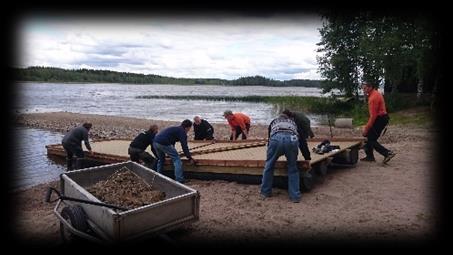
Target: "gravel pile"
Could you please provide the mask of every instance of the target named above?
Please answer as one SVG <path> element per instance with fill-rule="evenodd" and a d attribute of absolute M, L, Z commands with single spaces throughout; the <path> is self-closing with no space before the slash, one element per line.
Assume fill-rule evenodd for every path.
<path fill-rule="evenodd" d="M 164 200 L 166 195 L 164 192 L 154 189 L 140 177 L 127 168 L 123 167 L 110 176 L 105 180 L 98 182 L 92 186 L 88 187 L 86 190 L 92 194 L 100 200 L 106 203 L 132 209 L 154 203 Z"/>

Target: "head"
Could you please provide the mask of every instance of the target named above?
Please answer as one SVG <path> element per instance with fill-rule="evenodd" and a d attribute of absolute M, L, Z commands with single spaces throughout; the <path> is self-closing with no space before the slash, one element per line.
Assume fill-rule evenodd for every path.
<path fill-rule="evenodd" d="M 283 114 L 290 118 L 293 118 L 294 117 L 294 113 L 288 109 L 284 109 L 281 114 Z"/>
<path fill-rule="evenodd" d="M 193 120 L 194 120 L 194 125 L 198 125 L 201 124 L 201 117 L 199 116 L 195 116 Z"/>
<path fill-rule="evenodd" d="M 90 123 L 86 122 L 88 123 L 83 123 L 83 125 L 82 126 L 88 130 L 90 130 L 92 126 L 92 123 Z"/>
<path fill-rule="evenodd" d="M 229 119 L 233 116 L 233 112 L 230 110 L 226 110 L 223 115 L 226 119 Z"/>
<path fill-rule="evenodd" d="M 191 129 L 192 125 L 192 122 L 188 119 L 184 120 L 181 124 L 181 125 L 186 131 L 187 132 Z"/>
<path fill-rule="evenodd" d="M 153 124 L 153 125 L 150 126 L 148 130 L 148 132 L 153 133 L 157 133 L 158 131 L 158 126 Z"/>
<path fill-rule="evenodd" d="M 288 119 L 290 117 L 286 114 L 282 113 L 279 115 L 279 119 L 280 118 Z"/>
<path fill-rule="evenodd" d="M 369 82 L 363 82 L 362 85 L 362 89 L 365 95 L 368 95 L 374 88 L 374 86 Z"/>

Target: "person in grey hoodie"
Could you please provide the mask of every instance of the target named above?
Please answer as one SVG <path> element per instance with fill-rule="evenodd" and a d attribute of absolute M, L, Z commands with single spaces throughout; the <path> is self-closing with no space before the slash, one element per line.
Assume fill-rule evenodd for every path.
<path fill-rule="evenodd" d="M 84 123 L 83 125 L 72 129 L 63 137 L 62 142 L 63 147 L 67 154 L 67 163 L 68 171 L 73 170 L 73 158 L 74 154 L 77 158 L 84 158 L 84 153 L 81 142 L 84 141 L 86 147 L 90 153 L 92 153 L 92 149 L 89 142 L 88 137 L 88 133 L 92 126 L 92 123 Z"/>

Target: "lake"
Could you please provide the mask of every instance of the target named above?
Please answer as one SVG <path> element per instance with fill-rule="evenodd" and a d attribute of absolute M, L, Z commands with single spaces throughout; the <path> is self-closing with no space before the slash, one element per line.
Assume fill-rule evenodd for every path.
<path fill-rule="evenodd" d="M 23 127 L 14 127 L 13 132 L 15 139 L 12 154 L 14 157 L 13 165 L 15 169 L 10 173 L 9 189 L 13 190 L 17 189 L 30 187 L 42 183 L 54 180 L 58 180 L 60 174 L 65 172 L 65 161 L 58 158 L 48 158 L 45 146 L 49 144 L 61 143 L 61 141 L 63 134 L 56 132 L 38 129 Z"/>
<path fill-rule="evenodd" d="M 135 97 L 146 95 L 176 95 L 247 96 L 251 95 L 270 96 L 285 96 L 289 95 L 304 96 L 321 96 L 321 90 L 316 88 L 292 87 L 279 88 L 260 86 L 203 86 L 158 85 L 102 84 L 70 84 L 21 82 L 14 85 L 18 87 L 13 90 L 16 99 L 12 108 L 15 113 L 55 112 L 64 111 L 78 113 L 133 117 L 163 120 L 180 121 L 187 118 L 191 119 L 195 115 L 199 115 L 214 123 L 227 123 L 221 114 L 227 109 L 243 112 L 249 114 L 255 123 L 268 124 L 281 110 L 270 104 L 261 103 L 194 100 L 140 99 Z M 58 179 L 60 174 L 65 171 L 65 160 L 48 158 L 45 146 L 61 142 L 63 134 L 45 130 L 23 127 L 14 127 L 16 142 L 13 149 L 14 161 L 14 170 L 11 175 L 10 189 L 24 188 Z M 309 115 L 315 126 L 319 116 Z"/>
<path fill-rule="evenodd" d="M 322 96 L 320 88 L 291 87 L 241 86 L 227 86 L 205 85 L 190 86 L 184 85 L 154 85 L 110 84 L 46 83 L 20 82 L 15 84 L 14 92 L 16 97 L 13 107 L 14 111 L 19 113 L 56 112 L 64 111 L 78 113 L 133 117 L 148 119 L 179 121 L 186 119 L 192 119 L 194 115 L 199 115 L 213 123 L 227 123 L 222 115 L 225 110 L 229 109 L 235 112 L 243 112 L 251 116 L 253 123 L 268 124 L 282 110 L 277 107 L 266 103 L 191 100 L 149 99 L 137 98 L 137 96 L 152 95 L 166 96 L 164 95 L 195 96 L 199 95 L 210 96 L 249 96 L 253 95 L 264 96 Z M 307 116 L 313 121 L 313 125 L 317 124 L 322 116 L 310 115 Z"/>

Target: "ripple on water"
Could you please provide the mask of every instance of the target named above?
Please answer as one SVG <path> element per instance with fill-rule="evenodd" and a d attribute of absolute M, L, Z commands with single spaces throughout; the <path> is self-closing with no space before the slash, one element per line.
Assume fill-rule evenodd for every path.
<path fill-rule="evenodd" d="M 60 159 L 48 157 L 45 146 L 51 144 L 60 143 L 63 136 L 63 134 L 55 132 L 44 130 L 22 127 L 15 127 L 13 135 L 16 142 L 13 148 L 13 164 L 12 173 L 10 173 L 10 189 L 19 189 L 28 187 L 54 180 L 58 180 L 60 174 L 65 171 L 65 162 Z"/>

